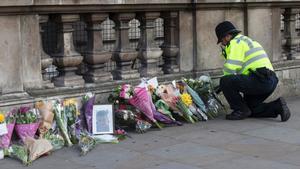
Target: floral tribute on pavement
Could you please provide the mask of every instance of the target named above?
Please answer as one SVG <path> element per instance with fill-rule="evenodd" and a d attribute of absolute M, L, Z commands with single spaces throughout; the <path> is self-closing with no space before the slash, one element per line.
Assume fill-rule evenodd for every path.
<path fill-rule="evenodd" d="M 14 108 L 7 112 L 0 112 L 0 160 L 7 157 L 16 159 L 20 161 L 26 166 L 30 165 L 35 160 L 42 156 L 50 155 L 50 153 L 65 147 L 77 146 L 81 156 L 85 155 L 99 144 L 104 143 L 117 143 L 121 140 L 130 137 L 126 131 L 133 131 L 139 133 L 144 133 L 153 128 L 163 129 L 165 127 L 176 126 L 180 126 L 186 123 L 195 123 L 210 120 L 215 118 L 226 111 L 223 105 L 215 92 L 211 79 L 207 76 L 202 76 L 198 79 L 184 79 L 167 84 L 158 84 L 157 78 L 147 79 L 141 79 L 142 82 L 137 86 L 133 86 L 129 84 L 124 84 L 115 88 L 107 100 L 113 105 L 112 111 L 113 121 L 94 121 L 99 116 L 95 114 L 95 95 L 88 93 L 81 98 L 74 98 L 47 100 L 38 101 L 36 103 Z M 107 122 L 113 123 L 113 132 L 106 134 L 95 134 L 94 129 L 100 127 Z M 107 115 L 109 111 L 103 110 L 96 113 L 105 112 Z"/>

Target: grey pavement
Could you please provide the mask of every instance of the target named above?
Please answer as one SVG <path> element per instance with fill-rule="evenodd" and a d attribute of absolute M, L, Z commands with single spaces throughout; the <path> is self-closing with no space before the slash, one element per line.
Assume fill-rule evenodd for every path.
<path fill-rule="evenodd" d="M 287 98 L 287 100 L 293 116 L 288 122 L 281 123 L 279 119 L 248 119 L 241 121 L 228 121 L 221 117 L 217 119 L 206 122 L 201 122 L 194 124 L 187 124 L 177 127 L 169 127 L 162 130 L 152 130 L 144 134 L 129 133 L 132 137 L 125 140 L 117 144 L 101 144 L 87 155 L 83 157 L 79 157 L 79 152 L 76 147 L 66 148 L 53 153 L 49 156 L 43 157 L 34 162 L 29 168 L 36 169 L 51 169 L 55 168 L 72 169 L 80 169 L 78 168 L 90 169 L 94 168 L 101 169 L 300 169 L 300 101 L 300 97 Z M 23 168 L 21 163 L 11 159 L 7 158 L 0 161 L 0 169 L 14 169 Z"/>

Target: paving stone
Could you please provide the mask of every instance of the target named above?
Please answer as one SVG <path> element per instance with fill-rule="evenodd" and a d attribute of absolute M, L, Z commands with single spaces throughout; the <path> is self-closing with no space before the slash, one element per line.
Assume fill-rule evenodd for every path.
<path fill-rule="evenodd" d="M 142 154 L 131 160 L 120 163 L 116 166 L 116 169 L 144 169 L 148 167 L 150 168 L 153 167 L 164 166 L 162 165 L 166 164 L 170 162 L 168 160 L 164 160 L 156 157 L 144 154 Z"/>
<path fill-rule="evenodd" d="M 251 118 L 247 119 L 239 121 L 233 121 L 221 119 L 217 119 L 209 121 L 205 124 L 205 128 L 214 130 L 219 131 L 226 131 L 230 132 L 239 133 L 256 129 L 263 128 L 267 127 L 268 125 L 260 123 L 257 123 L 257 119 L 254 119 Z"/>
<path fill-rule="evenodd" d="M 265 160 L 252 157 L 241 157 L 243 158 L 239 158 L 227 161 L 220 162 L 210 165 L 203 167 L 205 169 L 299 169 L 299 166 L 282 163 L 275 161 Z"/>
<path fill-rule="evenodd" d="M 139 152 L 143 152 L 149 150 L 155 149 L 172 145 L 180 143 L 180 141 L 178 141 L 169 137 L 163 136 L 154 135 L 149 132 L 148 133 L 136 135 L 132 135 L 132 138 L 129 138 L 119 144 L 121 147 Z"/>
<path fill-rule="evenodd" d="M 95 167 L 99 169 L 115 168 L 118 165 L 124 162 L 126 162 L 136 158 L 141 154 L 124 148 L 121 148 L 117 146 L 107 149 L 101 144 L 92 151 L 85 156 L 79 156 L 79 152 L 78 150 L 76 154 L 69 154 L 69 152 L 67 157 L 62 154 L 54 154 L 59 158 L 67 158 L 75 164 L 83 165 L 89 167 Z"/>
<path fill-rule="evenodd" d="M 280 141 L 292 144 L 295 144 L 300 145 L 300 131 L 296 129 L 287 128 L 283 127 L 279 127 L 271 126 L 272 127 L 268 127 L 251 131 L 245 132 L 245 134 L 258 137 L 264 138 L 272 140 Z"/>
<path fill-rule="evenodd" d="M 193 166 L 183 164 L 172 162 L 170 163 L 168 163 L 157 166 L 156 167 L 146 168 L 144 169 L 201 169 L 201 168 Z"/>
<path fill-rule="evenodd" d="M 163 159 L 173 160 L 177 162 L 182 162 L 187 164 L 191 164 L 195 166 L 200 166 L 209 164 L 214 163 L 218 161 L 222 161 L 237 157 L 240 155 L 240 154 L 220 149 L 207 146 L 202 146 L 198 144 L 188 142 L 184 142 L 184 143 L 179 144 L 162 148 L 145 152 L 147 154 L 148 154 L 159 157 Z"/>
<path fill-rule="evenodd" d="M 300 155 L 300 151 L 298 148 L 298 151 L 294 152 L 279 156 L 275 158 L 274 159 L 279 162 L 291 164 L 300 166 L 300 161 L 299 159 Z"/>
<path fill-rule="evenodd" d="M 207 123 L 202 121 L 193 124 L 189 123 L 184 123 L 183 126 L 180 126 L 168 127 L 159 131 L 151 131 L 151 134 L 162 136 L 175 137 L 179 135 L 195 131 L 204 131 L 207 129 L 204 127 L 206 124 Z"/>
<path fill-rule="evenodd" d="M 259 138 L 251 137 L 253 138 L 248 138 L 240 140 L 234 141 L 225 145 L 221 147 L 227 150 L 253 156 L 253 157 L 257 157 L 267 159 L 274 159 L 277 157 L 281 156 L 300 150 L 300 146 L 293 145 L 280 142 L 271 141 Z"/>
<path fill-rule="evenodd" d="M 199 131 L 194 131 L 181 134 L 182 135 L 175 136 L 176 139 L 185 141 L 189 141 L 195 143 L 201 144 L 202 145 L 219 146 L 227 144 L 233 142 L 233 141 L 243 139 L 248 137 L 250 136 L 247 136 L 230 132 L 225 131 L 207 130 L 201 131 L 203 130 Z"/>

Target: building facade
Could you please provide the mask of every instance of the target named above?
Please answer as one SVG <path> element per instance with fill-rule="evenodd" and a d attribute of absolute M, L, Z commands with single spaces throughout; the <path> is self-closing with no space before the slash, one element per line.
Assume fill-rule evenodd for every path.
<path fill-rule="evenodd" d="M 276 68 L 276 72 L 281 81 L 276 93 L 287 95 L 296 95 L 300 93 L 300 43 L 299 39 L 300 33 L 300 1 L 290 0 L 191 0 L 73 0 L 1 0 L 0 5 L 0 69 L 2 73 L 0 77 L 0 88 L 1 92 L 0 103 L 1 107 L 32 102 L 42 98 L 80 96 L 89 91 L 96 93 L 100 102 L 105 102 L 107 96 L 115 86 L 124 83 L 138 83 L 140 77 L 149 77 L 158 76 L 160 81 L 167 81 L 184 77 L 197 77 L 202 74 L 208 74 L 217 80 L 222 74 L 221 70 L 223 63 L 215 35 L 214 28 L 221 21 L 230 20 L 245 34 L 261 43 L 264 47 Z"/>

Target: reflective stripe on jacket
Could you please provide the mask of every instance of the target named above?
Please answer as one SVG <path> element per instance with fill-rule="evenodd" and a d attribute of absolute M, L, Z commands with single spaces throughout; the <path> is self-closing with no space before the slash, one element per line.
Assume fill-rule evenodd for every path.
<path fill-rule="evenodd" d="M 250 69 L 254 71 L 257 69 L 255 68 L 265 67 L 271 70 L 274 70 L 272 65 L 268 57 L 268 56 L 262 46 L 257 42 L 250 39 L 249 37 L 242 35 L 238 34 L 235 38 L 231 40 L 229 45 L 227 45 L 225 49 L 226 55 L 226 61 L 225 61 L 223 69 L 224 75 L 239 74 L 247 75 L 250 73 L 249 70 Z"/>

